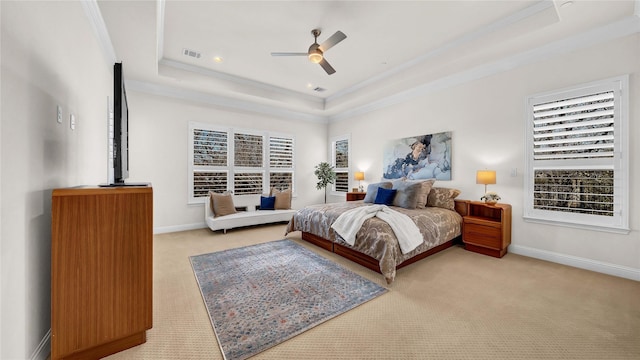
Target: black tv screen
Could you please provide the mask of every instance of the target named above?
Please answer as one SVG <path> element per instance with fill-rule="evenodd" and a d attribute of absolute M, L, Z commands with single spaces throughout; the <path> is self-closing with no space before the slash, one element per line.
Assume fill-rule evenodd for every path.
<path fill-rule="evenodd" d="M 128 131 L 128 107 L 124 79 L 123 68 L 122 63 L 114 63 L 114 118 L 113 149 L 114 185 L 123 184 L 129 175 Z"/>

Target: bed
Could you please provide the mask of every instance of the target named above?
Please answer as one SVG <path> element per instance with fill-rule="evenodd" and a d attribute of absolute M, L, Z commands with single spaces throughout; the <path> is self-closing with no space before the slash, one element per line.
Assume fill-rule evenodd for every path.
<path fill-rule="evenodd" d="M 376 217 L 366 220 L 357 233 L 355 243 L 350 245 L 330 227 L 342 213 L 358 207 L 374 205 L 366 200 L 327 204 L 311 205 L 297 211 L 287 225 L 286 234 L 295 231 L 301 231 L 303 239 L 328 251 L 335 253 L 380 273 L 384 276 L 389 285 L 395 278 L 396 270 L 449 247 L 460 240 L 462 229 L 462 217 L 466 214 L 468 200 L 453 200 L 460 193 L 456 189 L 433 188 L 429 194 L 430 198 L 434 191 L 447 195 L 446 206 L 425 206 L 421 208 L 408 208 L 390 205 L 392 209 L 409 216 L 417 226 L 424 239 L 423 243 L 413 250 L 405 254 L 401 252 L 397 239 L 389 224 Z"/>

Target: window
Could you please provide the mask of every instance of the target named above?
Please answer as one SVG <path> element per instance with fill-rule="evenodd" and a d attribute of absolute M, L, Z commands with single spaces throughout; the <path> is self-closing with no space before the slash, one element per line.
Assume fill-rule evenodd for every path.
<path fill-rule="evenodd" d="M 189 194 L 189 203 L 201 203 L 207 198 L 209 190 L 217 192 L 231 191 L 236 195 L 251 195 L 267 193 L 272 186 L 280 189 L 293 188 L 294 172 L 294 138 L 289 135 L 216 127 L 208 124 L 190 123 L 189 158 L 190 175 Z"/>
<path fill-rule="evenodd" d="M 349 184 L 349 173 L 350 161 L 349 163 L 350 155 L 350 141 L 348 136 L 336 137 L 332 142 L 331 157 L 332 165 L 336 174 L 336 180 L 333 189 L 336 192 L 341 192 L 345 193 L 348 192 Z"/>
<path fill-rule="evenodd" d="M 232 163 L 234 171 L 233 188 L 234 195 L 240 195 L 263 194 L 263 183 L 265 171 L 263 156 L 264 148 L 263 135 L 244 133 L 234 133 L 234 147 Z"/>
<path fill-rule="evenodd" d="M 192 147 L 191 155 L 193 171 L 192 174 L 192 197 L 203 197 L 207 196 L 209 190 L 220 192 L 226 191 L 227 187 L 228 167 L 228 158 L 227 133 L 218 131 L 203 129 L 191 129 Z"/>
<path fill-rule="evenodd" d="M 288 188 L 293 182 L 294 147 L 294 138 L 282 136 L 270 136 L 269 141 L 269 180 L 270 186 L 282 190 Z"/>
<path fill-rule="evenodd" d="M 567 89 L 528 97 L 526 151 L 527 171 L 525 185 L 525 203 L 524 216 L 526 220 L 560 224 L 607 231 L 628 232 L 628 82 L 628 77 L 620 77 Z"/>

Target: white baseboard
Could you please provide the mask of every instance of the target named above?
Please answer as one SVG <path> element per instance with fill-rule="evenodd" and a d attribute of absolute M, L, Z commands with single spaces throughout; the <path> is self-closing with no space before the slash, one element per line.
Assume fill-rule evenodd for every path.
<path fill-rule="evenodd" d="M 207 226 L 205 222 L 200 223 L 192 224 L 170 226 L 156 227 L 153 229 L 153 233 L 156 234 L 175 232 L 207 228 Z"/>
<path fill-rule="evenodd" d="M 640 281 L 640 269 L 623 266 L 569 255 L 517 245 L 509 245 L 508 251 L 512 253 L 548 261 L 570 266 L 583 269 L 602 273 L 614 276 Z"/>
<path fill-rule="evenodd" d="M 31 355 L 29 359 L 32 360 L 46 360 L 49 356 L 51 348 L 51 330 L 50 328 L 43 338 L 38 346 Z"/>

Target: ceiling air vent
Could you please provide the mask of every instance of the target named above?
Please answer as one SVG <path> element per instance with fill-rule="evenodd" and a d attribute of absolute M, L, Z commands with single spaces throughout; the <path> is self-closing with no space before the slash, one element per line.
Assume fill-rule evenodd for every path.
<path fill-rule="evenodd" d="M 183 51 L 183 55 L 195 58 L 199 58 L 201 57 L 201 53 L 196 51 L 184 48 Z"/>
<path fill-rule="evenodd" d="M 316 87 L 312 90 L 318 92 L 322 92 L 326 90 L 327 89 L 317 86 L 319 87 Z"/>

